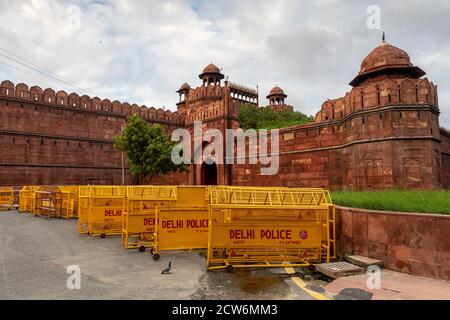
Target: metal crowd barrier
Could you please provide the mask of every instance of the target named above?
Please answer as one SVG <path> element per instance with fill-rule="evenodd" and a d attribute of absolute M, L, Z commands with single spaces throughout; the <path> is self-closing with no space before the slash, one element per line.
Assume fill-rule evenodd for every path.
<path fill-rule="evenodd" d="M 86 233 L 91 236 L 101 236 L 102 238 L 108 235 L 122 235 L 122 216 L 125 210 L 126 191 L 126 187 L 122 186 L 89 186 L 89 187 L 79 187 L 78 224 L 78 229 L 79 233 Z"/>
<path fill-rule="evenodd" d="M 155 231 L 152 245 L 150 251 L 154 260 L 160 259 L 160 253 L 166 253 L 178 251 L 206 250 L 208 246 L 208 210 L 206 200 L 206 187 L 186 186 L 177 186 L 177 197 L 175 201 L 170 201 L 167 206 L 156 207 L 156 220 Z"/>
<path fill-rule="evenodd" d="M 61 216 L 66 219 L 75 218 L 78 216 L 78 208 L 79 186 L 58 186 L 58 189 L 61 194 L 61 198 L 62 200 L 60 204 L 61 206 Z"/>
<path fill-rule="evenodd" d="M 30 186 L 31 194 L 31 204 L 30 213 L 34 215 L 36 211 L 36 192 L 42 188 L 44 186 L 32 186 L 31 188 Z"/>
<path fill-rule="evenodd" d="M 35 200 L 34 203 L 34 209 L 32 213 L 35 216 L 45 217 L 49 219 L 52 218 L 61 218 L 61 208 L 62 198 L 60 193 L 58 187 L 54 186 L 43 186 L 35 190 L 34 193 Z"/>
<path fill-rule="evenodd" d="M 320 189 L 305 189 L 234 187 L 208 187 L 209 207 L 209 219 L 210 225 L 209 232 L 207 262 L 208 269 L 226 269 L 254 267 L 272 267 L 281 266 L 287 262 L 294 266 L 306 266 L 312 263 L 328 261 L 335 256 L 335 210 L 328 191 Z"/>
<path fill-rule="evenodd" d="M 18 209 L 19 203 L 19 197 L 21 189 L 21 187 L 15 186 L 13 186 L 13 206 Z"/>
<path fill-rule="evenodd" d="M 13 209 L 14 205 L 14 189 L 11 187 L 0 187 L 0 210 L 9 210 Z"/>
<path fill-rule="evenodd" d="M 20 191 L 19 202 L 19 212 L 29 211 L 36 216 L 69 218 L 78 217 L 78 233 L 94 236 L 121 235 L 123 247 L 129 249 L 134 248 L 144 252 L 148 247 L 154 259 L 159 260 L 160 254 L 178 251 L 207 250 L 207 269 L 226 269 L 254 267 L 276 267 L 288 263 L 293 266 L 306 266 L 312 263 L 327 262 L 336 257 L 335 207 L 332 203 L 329 192 L 322 189 L 302 189 L 267 187 L 242 187 L 220 186 L 209 187 L 189 186 L 26 186 Z M 14 204 L 14 188 L 0 188 L 0 207 L 11 208 Z"/>
<path fill-rule="evenodd" d="M 77 212 L 78 222 L 78 234 L 87 234 L 89 231 L 89 210 L 90 210 L 89 206 L 90 204 L 91 190 L 89 186 L 80 186 L 78 192 L 78 208 Z"/>
<path fill-rule="evenodd" d="M 138 249 L 142 252 L 153 245 L 153 237 L 155 232 L 156 214 L 156 208 L 167 207 L 171 201 L 177 200 L 177 187 L 171 186 L 127 186 L 126 211 L 123 215 L 122 230 L 122 244 L 125 249 Z"/>
<path fill-rule="evenodd" d="M 18 209 L 19 213 L 31 212 L 32 200 L 32 190 L 30 186 L 25 186 L 20 190 L 19 195 L 19 207 Z"/>

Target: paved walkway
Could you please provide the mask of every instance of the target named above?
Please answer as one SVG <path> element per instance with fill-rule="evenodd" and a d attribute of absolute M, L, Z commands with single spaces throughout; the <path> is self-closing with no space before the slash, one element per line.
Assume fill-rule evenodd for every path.
<path fill-rule="evenodd" d="M 77 220 L 45 219 L 17 213 L 17 211 L 0 212 L 0 299 L 168 299 L 172 300 L 183 299 L 228 299 L 251 300 L 255 299 L 294 300 L 313 300 L 314 298 L 293 284 L 290 278 L 273 270 L 242 270 L 231 273 L 224 271 L 206 272 L 205 258 L 198 254 L 180 253 L 162 255 L 160 261 L 153 261 L 148 251 L 141 253 L 136 250 L 123 250 L 120 237 L 104 238 L 77 235 Z M 81 290 L 69 290 L 66 285 L 70 275 L 67 271 L 68 266 L 78 266 L 81 273 Z M 167 267 L 168 261 L 172 261 L 172 270 L 170 275 L 161 275 L 161 270 Z"/>
<path fill-rule="evenodd" d="M 352 299 L 391 300 L 450 300 L 450 282 L 420 277 L 392 271 L 388 270 L 382 270 L 381 275 L 380 289 L 369 290 L 367 286 L 368 275 L 360 275 L 340 278 L 325 286 L 327 296 L 345 300 Z"/>
<path fill-rule="evenodd" d="M 27 214 L 19 214 L 15 211 L 0 212 L 0 299 L 211 299 L 236 299 L 240 300 L 255 299 L 291 300 L 340 299 L 390 299 L 450 299 L 450 283 L 436 280 L 412 276 L 390 271 L 382 271 L 381 290 L 368 290 L 366 284 L 368 276 L 364 275 L 341 278 L 330 283 L 316 280 L 305 280 L 290 274 L 295 271 L 290 268 L 251 270 L 246 269 L 231 273 L 222 271 L 206 272 L 204 257 L 196 254 L 175 254 L 162 256 L 160 261 L 156 262 L 146 253 L 122 250 L 120 237 L 101 239 L 77 235 L 76 220 L 63 220 L 34 218 Z M 66 268 L 71 265 L 80 266 L 81 276 L 81 290 L 68 290 L 66 286 L 69 275 Z M 169 260 L 172 261 L 173 273 L 166 276 L 160 274 L 161 270 L 166 267 Z"/>

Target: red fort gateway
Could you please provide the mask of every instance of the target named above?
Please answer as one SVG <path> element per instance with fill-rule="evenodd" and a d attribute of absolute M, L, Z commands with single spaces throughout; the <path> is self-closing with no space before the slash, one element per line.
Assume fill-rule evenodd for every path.
<path fill-rule="evenodd" d="M 450 133 L 439 126 L 439 109 L 437 87 L 425 77 L 425 71 L 413 65 L 406 52 L 384 41 L 363 60 L 358 74 L 350 83 L 352 89 L 341 98 L 325 101 L 312 124 L 280 129 L 280 168 L 275 176 L 261 176 L 259 165 L 242 164 L 222 165 L 192 164 L 187 173 L 171 174 L 153 179 L 153 184 L 209 184 L 304 187 L 323 187 L 333 189 L 378 189 L 394 187 L 432 189 L 450 187 Z M 261 105 L 257 90 L 229 82 L 216 65 L 210 64 L 201 72 L 199 86 L 193 88 L 185 82 L 178 91 L 179 101 L 175 112 L 124 103 L 46 89 L 3 81 L 0 88 L 0 185 L 68 184 L 121 183 L 122 169 L 121 153 L 113 149 L 113 140 L 130 115 L 139 115 L 152 124 L 160 124 L 169 132 L 177 128 L 193 129 L 194 121 L 202 121 L 204 129 L 215 128 L 224 132 L 228 128 L 239 128 L 239 110 L 241 105 L 248 103 Z M 267 107 L 276 111 L 294 108 L 286 103 L 288 97 L 281 88 L 275 87 L 267 96 Z M 126 184 L 136 182 L 126 169 Z"/>

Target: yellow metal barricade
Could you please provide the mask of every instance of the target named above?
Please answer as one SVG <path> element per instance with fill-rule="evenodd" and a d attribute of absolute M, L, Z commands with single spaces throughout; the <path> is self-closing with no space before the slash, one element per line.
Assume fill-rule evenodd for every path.
<path fill-rule="evenodd" d="M 122 235 L 122 216 L 125 211 L 126 187 L 122 186 L 90 186 L 90 193 L 88 219 L 88 234 L 91 236 L 99 236 L 104 237 L 107 235 Z"/>
<path fill-rule="evenodd" d="M 36 192 L 42 188 L 44 188 L 44 186 L 32 186 L 30 187 L 31 193 L 31 204 L 30 213 L 34 215 L 36 212 Z"/>
<path fill-rule="evenodd" d="M 131 186 L 127 188 L 127 198 L 126 211 L 123 215 L 122 232 L 122 244 L 125 249 L 138 249 L 142 252 L 147 248 L 152 246 L 155 229 L 155 223 L 156 219 L 155 212 L 157 207 L 161 208 L 169 206 L 169 202 L 175 201 L 177 197 L 177 187 L 171 186 Z"/>
<path fill-rule="evenodd" d="M 13 206 L 18 209 L 19 205 L 19 194 L 20 196 L 21 187 L 15 186 L 13 188 Z"/>
<path fill-rule="evenodd" d="M 61 194 L 57 186 L 47 186 L 45 187 L 41 187 L 34 191 L 35 201 L 35 206 L 33 214 L 35 216 L 45 217 L 49 219 L 52 218 L 57 218 L 61 217 L 61 205 L 62 199 Z"/>
<path fill-rule="evenodd" d="M 158 261 L 161 252 L 174 252 L 172 251 L 207 249 L 208 245 L 208 210 L 206 200 L 206 187 L 179 186 L 177 189 L 177 197 L 176 201 L 169 202 L 167 206 L 159 207 L 156 208 L 156 217 L 157 223 L 155 227 L 155 234 L 151 250 L 154 259 Z"/>
<path fill-rule="evenodd" d="M 24 186 L 20 191 L 19 196 L 19 213 L 23 213 L 32 211 L 31 210 L 32 202 L 32 187 L 28 186 Z"/>
<path fill-rule="evenodd" d="M 233 187 L 208 187 L 209 207 L 209 219 L 210 223 L 209 234 L 207 263 L 209 269 L 226 268 L 230 270 L 234 267 L 266 267 L 281 266 L 287 262 L 294 266 L 304 266 L 314 262 L 328 261 L 335 256 L 335 232 L 334 221 L 335 211 L 328 191 L 320 189 L 308 189 Z"/>
<path fill-rule="evenodd" d="M 12 187 L 0 187 L 0 210 L 9 210 L 13 209 L 14 203 L 14 191 Z"/>
<path fill-rule="evenodd" d="M 78 207 L 78 200 L 79 186 L 58 186 L 59 192 L 60 190 L 62 200 L 61 203 L 61 216 L 66 219 L 75 218 L 77 217 Z"/>
<path fill-rule="evenodd" d="M 78 208 L 77 212 L 78 220 L 78 234 L 87 234 L 89 231 L 89 208 L 91 196 L 91 187 L 87 186 L 80 186 L 78 190 Z"/>

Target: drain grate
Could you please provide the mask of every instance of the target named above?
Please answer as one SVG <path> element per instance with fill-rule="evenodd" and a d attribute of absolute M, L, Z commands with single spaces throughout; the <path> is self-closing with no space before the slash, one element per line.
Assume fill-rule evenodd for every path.
<path fill-rule="evenodd" d="M 361 273 L 365 272 L 365 269 L 347 262 L 334 262 L 332 263 L 328 263 L 320 264 L 315 266 L 316 270 L 317 271 L 330 277 L 335 279 L 341 277 L 357 274 L 361 274 Z"/>

